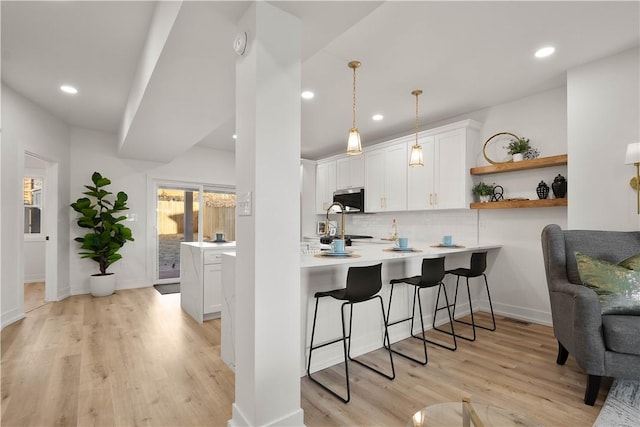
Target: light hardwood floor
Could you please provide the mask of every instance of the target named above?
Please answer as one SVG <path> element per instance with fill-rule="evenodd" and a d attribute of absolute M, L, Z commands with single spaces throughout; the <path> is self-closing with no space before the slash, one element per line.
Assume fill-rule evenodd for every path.
<path fill-rule="evenodd" d="M 24 283 L 24 308 L 25 314 L 47 303 L 44 301 L 45 293 L 45 282 L 32 282 L 30 283 Z"/>
<path fill-rule="evenodd" d="M 108 297 L 75 296 L 60 302 L 47 304 L 28 313 L 27 318 L 2 330 L 1 426 L 226 426 L 234 399 L 234 375 L 220 359 L 220 320 L 213 320 L 200 325 L 180 310 L 179 295 L 160 295 L 153 287 L 119 292 Z M 494 332 L 481 331 L 476 342 L 461 342 L 456 353 L 429 345 L 429 365 L 421 366 L 399 357 L 395 358 L 397 378 L 390 381 L 354 364 L 350 364 L 352 401 L 346 406 L 304 377 L 301 382 L 303 409 L 307 426 L 402 426 L 422 407 L 443 401 L 458 401 L 465 395 L 475 402 L 495 405 L 535 417 L 547 426 L 591 426 L 599 412 L 610 383 L 606 381 L 594 408 L 582 404 L 585 378 L 571 357 L 565 366 L 555 365 L 556 343 L 549 327 L 498 318 L 498 330 Z M 320 373 L 338 384 L 343 377 L 339 366 Z M 387 360 L 383 351 L 378 350 L 363 357 L 382 366 Z M 405 340 L 401 345 L 417 351 L 421 348 L 418 340 Z"/>

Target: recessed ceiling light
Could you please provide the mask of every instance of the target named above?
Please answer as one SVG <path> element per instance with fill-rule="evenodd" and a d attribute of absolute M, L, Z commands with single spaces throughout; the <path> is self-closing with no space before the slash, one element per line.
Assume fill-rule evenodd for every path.
<path fill-rule="evenodd" d="M 235 134 L 233 134 L 232 137 L 234 140 L 237 139 L 237 135 Z"/>
<path fill-rule="evenodd" d="M 540 58 L 542 58 L 547 57 L 551 55 L 555 52 L 555 48 L 550 46 L 546 47 L 544 47 L 535 52 L 535 57 Z"/>
<path fill-rule="evenodd" d="M 69 85 L 62 85 L 61 87 L 60 85 L 60 90 L 66 93 L 71 94 L 77 94 L 78 90 L 74 87 Z"/>
<path fill-rule="evenodd" d="M 309 91 L 303 91 L 301 95 L 303 99 L 310 99 L 314 98 L 315 94 L 313 92 Z"/>
<path fill-rule="evenodd" d="M 372 116 L 372 119 L 375 121 L 379 121 L 383 119 L 385 117 L 381 114 L 376 114 Z"/>

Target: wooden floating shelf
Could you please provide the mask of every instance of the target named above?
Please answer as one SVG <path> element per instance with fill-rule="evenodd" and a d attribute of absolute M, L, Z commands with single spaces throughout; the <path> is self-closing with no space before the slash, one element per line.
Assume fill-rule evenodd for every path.
<path fill-rule="evenodd" d="M 556 199 L 521 200 L 501 201 L 497 202 L 475 203 L 471 203 L 470 208 L 473 209 L 502 209 L 525 208 L 533 208 L 556 207 L 567 206 L 568 202 L 567 198 L 558 198 Z"/>
<path fill-rule="evenodd" d="M 470 170 L 470 175 L 481 175 L 497 173 L 542 168 L 556 166 L 566 165 L 568 161 L 568 156 L 564 153 L 563 155 L 559 155 L 528 160 L 524 160 L 519 162 L 512 162 L 496 164 L 472 168 Z"/>

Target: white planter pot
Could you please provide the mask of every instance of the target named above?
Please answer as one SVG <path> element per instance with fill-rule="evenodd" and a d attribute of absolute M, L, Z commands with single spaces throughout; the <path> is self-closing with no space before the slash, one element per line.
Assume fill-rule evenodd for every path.
<path fill-rule="evenodd" d="M 517 153 L 512 155 L 513 162 L 523 161 L 523 153 Z"/>
<path fill-rule="evenodd" d="M 114 293 L 116 285 L 116 275 L 113 273 L 109 273 L 106 275 L 93 275 L 89 278 L 91 294 L 97 297 L 110 295 Z"/>
<path fill-rule="evenodd" d="M 479 198 L 481 203 L 485 203 L 490 201 L 490 197 L 492 196 L 486 195 L 480 195 Z"/>

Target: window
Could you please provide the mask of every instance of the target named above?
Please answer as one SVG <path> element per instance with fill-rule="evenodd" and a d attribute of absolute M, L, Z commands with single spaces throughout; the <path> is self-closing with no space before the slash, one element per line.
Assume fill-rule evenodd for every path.
<path fill-rule="evenodd" d="M 24 220 L 24 234 L 40 234 L 42 226 L 43 191 L 43 179 L 40 177 L 24 177 L 23 182 Z"/>

